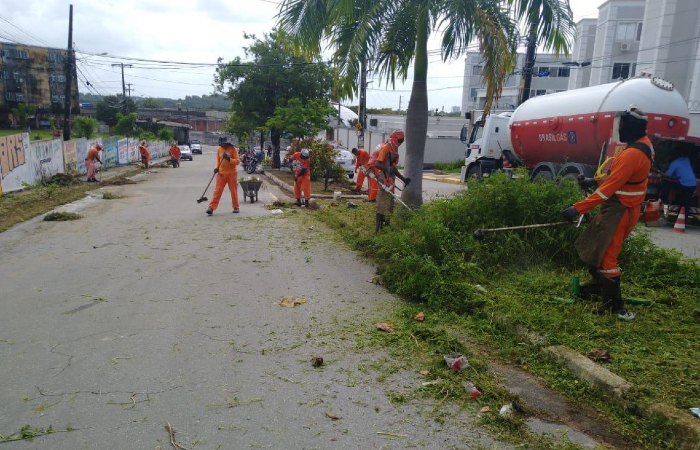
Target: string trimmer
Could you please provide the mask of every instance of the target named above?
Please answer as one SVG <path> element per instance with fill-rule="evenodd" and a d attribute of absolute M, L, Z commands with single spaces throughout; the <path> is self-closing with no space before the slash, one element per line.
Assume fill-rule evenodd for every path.
<path fill-rule="evenodd" d="M 384 184 L 378 180 L 374 173 L 371 169 L 363 169 L 364 172 L 367 178 L 371 178 L 377 182 L 381 189 L 388 193 L 398 202 L 405 208 L 409 210 L 413 210 L 404 202 L 403 202 L 399 195 L 392 191 L 392 187 L 390 187 Z M 394 187 L 400 191 L 402 191 L 402 189 L 395 185 L 393 187 Z"/>
<path fill-rule="evenodd" d="M 557 222 L 537 224 L 520 226 L 506 227 L 487 229 L 478 229 L 473 232 L 473 238 L 476 240 L 483 240 L 486 233 L 491 233 L 505 231 L 511 231 L 528 229 L 543 228 L 554 227 L 571 224 L 571 222 L 567 221 L 560 221 L 562 222 Z M 576 228 L 580 227 L 584 217 L 584 215 L 580 215 Z"/>

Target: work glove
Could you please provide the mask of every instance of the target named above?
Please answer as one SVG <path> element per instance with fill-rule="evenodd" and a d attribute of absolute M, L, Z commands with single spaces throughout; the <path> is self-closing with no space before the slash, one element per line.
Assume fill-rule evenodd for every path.
<path fill-rule="evenodd" d="M 578 212 L 573 205 L 568 208 L 566 209 L 562 212 L 563 217 L 568 221 L 573 223 L 574 219 L 580 214 Z"/>
<path fill-rule="evenodd" d="M 408 186 L 410 184 L 411 180 L 411 178 L 406 177 L 404 183 L 405 186 Z"/>
<path fill-rule="evenodd" d="M 296 183 L 298 179 L 298 178 L 295 174 L 294 178 L 294 182 Z"/>
<path fill-rule="evenodd" d="M 214 174 L 215 174 L 219 173 L 219 169 L 217 168 L 214 169 Z"/>
<path fill-rule="evenodd" d="M 227 153 L 223 153 L 222 157 L 227 161 L 230 161 L 230 157 Z"/>
<path fill-rule="evenodd" d="M 578 183 L 581 188 L 588 188 L 592 187 L 596 185 L 596 182 L 594 178 L 587 178 L 582 174 L 578 174 L 577 179 Z"/>

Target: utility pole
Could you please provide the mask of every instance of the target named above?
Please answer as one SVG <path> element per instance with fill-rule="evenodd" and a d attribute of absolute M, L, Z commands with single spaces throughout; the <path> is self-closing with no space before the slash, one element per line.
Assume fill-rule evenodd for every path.
<path fill-rule="evenodd" d="M 359 130 L 358 141 L 358 148 L 364 148 L 364 136 L 366 128 L 366 93 L 367 81 L 366 83 L 367 66 L 366 59 L 363 57 L 361 64 L 360 90 L 359 95 L 360 95 L 359 114 L 359 122 L 361 126 Z"/>
<path fill-rule="evenodd" d="M 126 87 L 124 75 L 124 67 L 125 67 L 124 63 L 115 63 L 117 64 L 112 64 L 112 67 L 119 66 L 121 67 L 122 82 L 123 94 L 123 106 L 122 110 L 125 115 L 127 110 L 126 95 Z M 127 65 L 125 66 L 129 68 L 134 66 L 132 65 L 127 63 Z"/>
<path fill-rule="evenodd" d="M 401 110 L 402 100 L 402 96 L 400 96 L 399 105 L 398 110 L 400 116 L 401 114 Z"/>
<path fill-rule="evenodd" d="M 65 86 L 64 113 L 64 126 L 63 135 L 64 141 L 70 140 L 71 128 L 70 129 L 71 113 L 71 96 L 73 65 L 72 35 L 73 23 L 73 6 L 71 3 L 69 10 L 68 46 L 67 53 L 65 74 L 66 82 Z"/>
<path fill-rule="evenodd" d="M 533 72 L 532 74 L 535 61 L 536 39 L 536 23 L 532 23 L 529 30 L 525 64 L 523 69 L 522 88 L 520 104 L 521 104 L 528 100 L 530 96 L 531 83 Z"/>
<path fill-rule="evenodd" d="M 128 94 L 129 98 L 130 97 L 131 87 L 133 85 L 132 83 L 128 83 L 127 85 L 126 83 Z"/>

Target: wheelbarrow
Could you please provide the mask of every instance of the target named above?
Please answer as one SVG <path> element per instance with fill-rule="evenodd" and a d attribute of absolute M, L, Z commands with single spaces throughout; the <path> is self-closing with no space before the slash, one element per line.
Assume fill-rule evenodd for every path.
<path fill-rule="evenodd" d="M 264 181 L 256 177 L 252 178 L 245 178 L 239 181 L 240 186 L 243 190 L 244 196 L 244 202 L 247 202 L 246 198 L 249 198 L 251 203 L 258 201 L 258 193 Z"/>

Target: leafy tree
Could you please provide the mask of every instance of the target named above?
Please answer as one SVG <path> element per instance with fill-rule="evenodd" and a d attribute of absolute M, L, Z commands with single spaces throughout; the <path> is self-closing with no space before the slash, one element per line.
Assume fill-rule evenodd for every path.
<path fill-rule="evenodd" d="M 335 158 L 339 152 L 327 143 L 318 141 L 314 139 L 305 139 L 300 141 L 292 140 L 292 151 L 296 151 L 305 148 L 309 149 L 311 160 L 310 164 L 311 174 L 311 180 L 323 179 L 324 183 L 324 190 L 328 190 L 328 188 L 331 184 L 341 182 L 345 180 L 347 176 L 344 168 L 337 163 Z"/>
<path fill-rule="evenodd" d="M 278 106 L 275 111 L 272 117 L 267 120 L 266 127 L 270 129 L 275 129 L 297 138 L 302 138 L 315 135 L 328 127 L 328 117 L 337 115 L 337 111 L 329 103 L 324 100 L 312 100 L 307 103 L 309 104 L 304 106 L 300 98 L 293 98 L 288 101 L 286 106 Z"/>
<path fill-rule="evenodd" d="M 157 99 L 148 97 L 143 103 L 143 108 L 154 108 L 159 109 L 157 108 L 162 108 L 161 104 Z"/>
<path fill-rule="evenodd" d="M 146 131 L 138 127 L 137 128 L 137 132 L 138 130 L 137 136 L 139 141 L 152 141 L 156 140 L 156 135 L 150 131 Z"/>
<path fill-rule="evenodd" d="M 171 142 L 174 141 L 174 133 L 172 129 L 165 127 L 158 130 L 158 135 L 157 133 L 158 140 Z"/>
<path fill-rule="evenodd" d="M 99 126 L 99 122 L 95 118 L 83 116 L 76 116 L 73 122 L 73 127 L 74 133 L 76 137 L 84 137 L 88 139 L 92 138 Z"/>
<path fill-rule="evenodd" d="M 31 106 L 27 107 L 24 103 L 19 103 L 17 107 L 11 109 L 12 113 L 16 116 L 22 129 L 26 129 L 28 122 L 28 118 L 32 116 L 36 113 L 36 106 Z"/>
<path fill-rule="evenodd" d="M 136 113 L 137 109 L 136 105 L 131 98 L 126 98 L 126 101 L 120 94 L 115 96 L 107 96 L 101 102 L 96 105 L 96 118 L 101 121 L 110 126 L 115 126 L 118 121 L 118 114 L 124 113 L 124 108 L 126 108 L 126 113 Z"/>
<path fill-rule="evenodd" d="M 486 113 L 490 110 L 493 101 L 501 95 L 503 84 L 515 65 L 517 45 L 521 37 L 517 26 L 518 22 L 532 25 L 538 47 L 558 53 L 567 53 L 574 28 L 570 6 L 567 0 L 315 0 L 284 0 L 280 5 L 279 28 L 289 34 L 297 50 L 311 58 L 320 55 L 326 41 L 334 51 L 333 58 L 337 64 L 341 92 L 351 98 L 359 83 L 362 61 L 374 60 L 375 73 L 393 87 L 397 78 L 405 81 L 413 67 L 413 85 L 407 112 L 406 127 L 406 175 L 414 180 L 402 193 L 403 199 L 414 206 L 422 203 L 422 174 L 428 117 L 427 80 L 428 66 L 428 40 L 432 31 L 441 32 L 441 59 L 448 60 L 463 55 L 472 40 L 477 39 L 484 60 L 482 76 L 487 86 Z"/>
<path fill-rule="evenodd" d="M 242 133 L 260 132 L 260 147 L 264 148 L 265 135 L 269 132 L 274 150 L 273 157 L 273 167 L 279 167 L 279 153 L 280 141 L 283 131 L 276 128 L 268 129 L 266 125 L 269 118 L 273 116 L 277 107 L 286 105 L 291 98 L 299 98 L 304 106 L 311 100 L 329 100 L 331 96 L 333 72 L 327 65 L 306 57 L 296 56 L 287 36 L 278 30 L 273 29 L 261 39 L 249 34 L 243 34 L 252 43 L 244 49 L 247 64 L 239 57 L 227 63 L 219 58 L 214 81 L 218 91 L 224 93 L 232 101 L 230 121 L 228 130 L 241 137 Z"/>
<path fill-rule="evenodd" d="M 135 137 L 139 135 L 143 130 L 139 127 L 136 126 L 137 115 L 135 111 L 126 115 L 119 113 L 116 114 L 117 122 L 114 128 L 114 132 L 119 135 L 123 135 L 129 137 Z"/>

